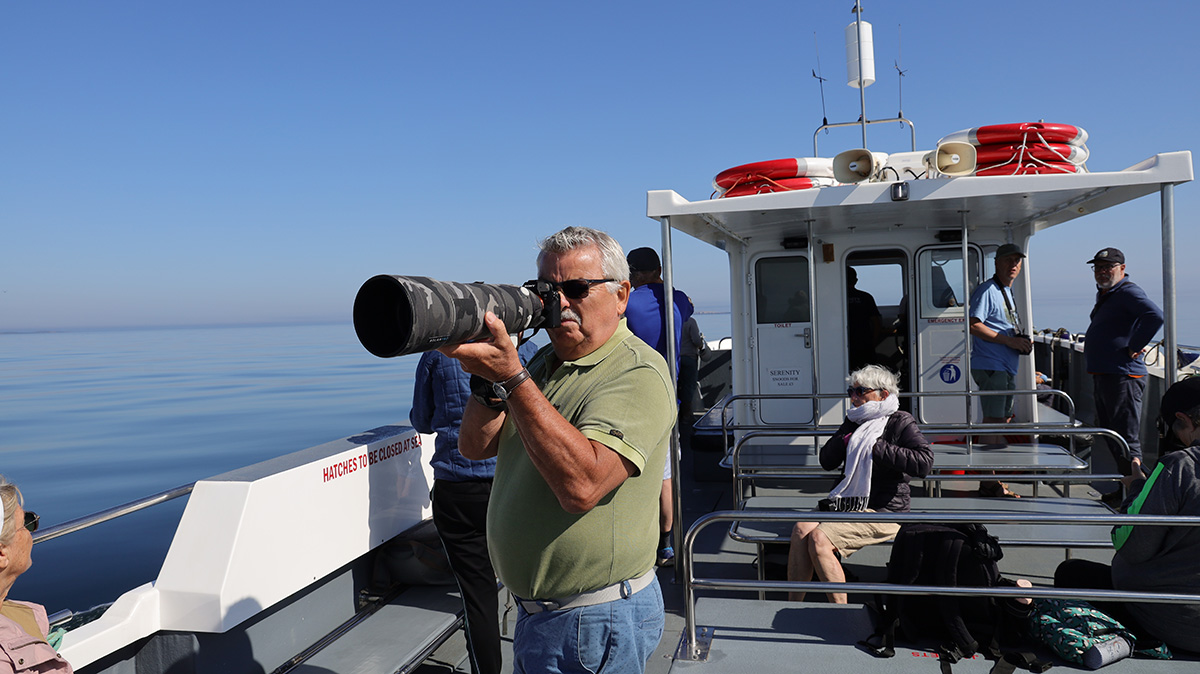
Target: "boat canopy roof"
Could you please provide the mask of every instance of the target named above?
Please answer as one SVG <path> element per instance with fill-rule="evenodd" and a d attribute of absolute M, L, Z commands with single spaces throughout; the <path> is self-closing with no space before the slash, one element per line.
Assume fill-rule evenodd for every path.
<path fill-rule="evenodd" d="M 995 176 L 908 180 L 908 200 L 892 201 L 892 182 L 876 182 L 690 202 L 672 190 L 650 191 L 647 196 L 647 215 L 652 218 L 670 217 L 670 227 L 718 247 L 743 244 L 753 237 L 782 238 L 805 233 L 798 225 L 811 221 L 812 235 L 818 236 L 851 230 L 872 231 L 898 228 L 961 229 L 965 210 L 968 228 L 1030 226 L 1032 233 L 1159 191 L 1163 185 L 1184 183 L 1194 179 L 1190 151 L 1162 153 L 1121 171 L 1055 175 Z"/>

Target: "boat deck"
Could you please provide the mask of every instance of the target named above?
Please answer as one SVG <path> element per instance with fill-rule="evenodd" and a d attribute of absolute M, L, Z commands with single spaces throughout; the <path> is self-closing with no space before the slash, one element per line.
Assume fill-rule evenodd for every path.
<path fill-rule="evenodd" d="M 875 631 L 864 602 L 867 597 L 851 593 L 849 606 L 833 606 L 818 599 L 799 603 L 785 601 L 781 592 L 767 592 L 765 601 L 755 592 L 704 590 L 698 592 L 697 624 L 714 635 L 708 660 L 700 662 L 674 658 L 685 628 L 683 585 L 675 580 L 675 568 L 658 570 L 666 611 L 666 627 L 661 643 L 647 665 L 646 673 L 700 672 L 714 674 L 781 671 L 860 672 L 931 672 L 938 667 L 933 652 L 897 646 L 897 656 L 879 660 L 855 644 Z M 727 472 L 718 468 L 721 452 L 684 452 L 680 473 L 685 527 L 711 512 L 736 509 Z M 695 547 L 696 576 L 751 580 L 759 578 L 759 551 L 757 543 L 731 539 L 728 527 L 710 526 L 700 532 Z M 1011 545 L 999 565 L 1006 576 L 1026 578 L 1038 586 L 1051 587 L 1055 567 L 1068 555 L 1063 547 Z M 890 545 L 870 546 L 845 560 L 848 577 L 864 582 L 883 582 Z M 470 672 L 462 636 L 454 636 L 416 671 L 422 674 Z M 1115 673 L 1197 671 L 1200 661 L 1178 655 L 1174 662 L 1126 660 L 1105 668 Z M 1069 499 L 1062 507 L 1091 511 L 1106 510 L 1094 492 L 1087 497 Z M 783 579 L 782 553 L 763 556 L 764 578 Z M 1071 550 L 1071 557 L 1109 561 L 1112 549 L 1090 547 Z M 980 658 L 955 664 L 955 672 L 988 672 L 993 663 Z M 796 489 L 760 488 L 758 499 L 796 499 Z M 511 671 L 511 640 L 513 616 L 503 639 L 506 672 Z M 949 506 L 968 509 L 977 499 L 942 496 Z M 1023 510 L 1033 505 L 1024 499 L 1002 499 L 1003 508 Z M 1062 667 L 1084 669 L 1058 660 L 1047 652 L 1038 654 Z M 1013 486 L 1029 495 L 1030 485 Z"/>

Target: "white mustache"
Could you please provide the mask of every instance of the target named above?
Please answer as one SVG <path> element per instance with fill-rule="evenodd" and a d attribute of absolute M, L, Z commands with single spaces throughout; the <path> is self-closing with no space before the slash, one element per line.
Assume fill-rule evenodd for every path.
<path fill-rule="evenodd" d="M 562 309 L 561 314 L 561 319 L 574 321 L 579 324 L 582 324 L 581 316 L 577 313 L 570 309 Z"/>

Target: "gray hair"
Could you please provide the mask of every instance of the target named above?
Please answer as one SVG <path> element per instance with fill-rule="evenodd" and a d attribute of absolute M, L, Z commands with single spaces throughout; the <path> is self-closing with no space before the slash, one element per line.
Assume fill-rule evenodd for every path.
<path fill-rule="evenodd" d="M 24 526 L 24 522 L 16 522 L 15 513 L 18 507 L 23 505 L 23 496 L 18 488 L 0 474 L 0 502 L 3 506 L 3 524 L 0 530 L 0 545 L 9 545 L 18 526 Z"/>
<path fill-rule="evenodd" d="M 543 239 L 539 244 L 540 252 L 537 259 L 539 267 L 545 254 L 560 255 L 582 247 L 595 246 L 601 254 L 602 269 L 606 277 L 618 282 L 605 284 L 610 292 L 616 292 L 617 283 L 629 280 L 629 269 L 623 249 L 618 242 L 607 233 L 587 227 L 571 226 Z"/>
<path fill-rule="evenodd" d="M 848 381 L 851 386 L 857 385 L 869 388 L 886 390 L 893 396 L 899 394 L 899 386 L 897 374 L 879 365 L 869 364 L 849 374 Z"/>

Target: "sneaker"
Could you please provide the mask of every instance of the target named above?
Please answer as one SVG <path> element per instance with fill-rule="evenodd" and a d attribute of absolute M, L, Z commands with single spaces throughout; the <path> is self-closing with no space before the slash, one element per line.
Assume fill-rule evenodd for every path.
<path fill-rule="evenodd" d="M 672 546 L 669 545 L 661 549 L 658 554 L 657 565 L 660 567 L 673 567 L 675 563 L 675 555 Z"/>

